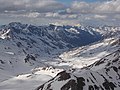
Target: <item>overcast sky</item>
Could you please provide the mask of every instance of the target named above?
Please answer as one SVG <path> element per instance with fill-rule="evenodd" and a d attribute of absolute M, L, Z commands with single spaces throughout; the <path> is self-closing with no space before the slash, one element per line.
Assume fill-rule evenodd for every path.
<path fill-rule="evenodd" d="M 0 0 L 0 24 L 5 24 L 11 22 L 17 21 L 18 22 L 34 24 L 41 25 L 42 23 L 42 25 L 50 23 L 57 23 L 55 22 L 62 24 L 73 25 L 78 24 L 89 25 L 93 26 L 94 25 L 120 25 L 120 0 Z"/>

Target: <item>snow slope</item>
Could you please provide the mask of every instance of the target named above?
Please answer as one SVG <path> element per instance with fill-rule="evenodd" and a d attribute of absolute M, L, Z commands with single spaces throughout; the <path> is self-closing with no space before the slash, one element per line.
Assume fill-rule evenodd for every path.
<path fill-rule="evenodd" d="M 82 68 L 83 66 L 87 66 L 98 60 L 107 55 L 110 54 L 110 53 L 115 51 L 119 49 L 120 41 L 119 42 L 119 37 L 111 37 L 113 38 L 108 38 L 98 42 L 94 43 L 90 45 L 83 46 L 78 48 L 73 49 L 67 52 L 65 52 L 59 56 L 62 60 L 65 60 L 63 61 L 70 64 L 68 65 L 70 65 L 74 68 Z"/>
<path fill-rule="evenodd" d="M 120 90 L 120 49 L 119 49 L 116 51 L 111 53 L 99 60 L 89 66 L 85 67 L 81 69 L 77 69 L 70 71 L 65 71 L 58 73 L 55 77 L 44 84 L 35 89 L 38 90 Z"/>

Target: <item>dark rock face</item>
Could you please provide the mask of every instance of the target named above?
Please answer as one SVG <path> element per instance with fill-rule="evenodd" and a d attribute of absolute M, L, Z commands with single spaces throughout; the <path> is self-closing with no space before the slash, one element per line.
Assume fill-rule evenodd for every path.
<path fill-rule="evenodd" d="M 94 90 L 94 87 L 91 85 L 90 84 L 88 90 Z"/>
<path fill-rule="evenodd" d="M 2 60 L 0 60 L 1 65 L 2 64 L 4 64 L 6 63 Z"/>
<path fill-rule="evenodd" d="M 59 76 L 58 81 L 66 80 L 70 78 L 71 78 L 70 73 L 68 73 L 65 71 L 61 72 L 56 75 Z"/>
<path fill-rule="evenodd" d="M 35 57 L 32 55 L 28 54 L 24 60 L 25 60 L 25 63 L 30 62 L 28 61 L 32 60 L 36 61 Z"/>
<path fill-rule="evenodd" d="M 68 89 L 74 90 L 78 90 L 77 84 L 75 80 L 72 80 L 68 81 L 62 88 L 61 86 L 61 90 L 70 90 Z"/>
<path fill-rule="evenodd" d="M 114 90 L 114 89 L 116 86 L 111 82 L 105 81 L 103 84 L 103 85 L 105 89 L 106 90 Z"/>
<path fill-rule="evenodd" d="M 83 90 L 83 88 L 85 85 L 85 79 L 82 77 L 78 77 L 77 80 L 77 90 Z"/>
<path fill-rule="evenodd" d="M 104 61 L 100 61 L 96 62 L 95 66 L 99 65 L 104 63 Z"/>

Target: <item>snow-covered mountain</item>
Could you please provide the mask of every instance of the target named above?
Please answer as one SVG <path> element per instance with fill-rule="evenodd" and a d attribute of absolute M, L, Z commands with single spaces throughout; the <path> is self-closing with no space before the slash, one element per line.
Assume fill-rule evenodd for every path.
<path fill-rule="evenodd" d="M 110 47 L 114 47 L 114 49 L 112 48 L 111 48 L 113 51 L 106 55 L 100 57 L 102 58 L 96 61 L 92 64 L 88 66 L 86 66 L 80 69 L 76 68 L 69 70 L 63 71 L 59 73 L 53 78 L 47 82 L 35 89 L 38 90 L 120 90 L 120 39 L 113 40 L 112 38 L 112 42 L 108 45 L 113 45 Z M 104 51 L 102 46 L 102 44 L 99 45 L 101 46 L 92 49 L 96 52 L 96 50 L 100 49 L 99 53 Z M 83 50 L 84 52 L 87 51 L 88 54 L 90 50 L 90 48 L 89 46 L 88 50 Z M 99 54 L 97 53 L 91 52 L 92 53 L 95 55 Z M 108 50 L 104 50 L 107 52 L 109 52 L 110 49 Z M 89 57 L 87 61 L 86 59 L 86 62 L 90 60 Z M 90 46 L 92 47 L 96 45 L 97 44 Z M 97 55 L 96 58 L 99 58 Z M 115 52 L 114 50 L 116 48 Z M 84 54 L 83 57 L 85 56 Z M 83 56 L 78 56 L 81 57 Z M 80 60 L 79 57 L 78 59 Z M 111 41 L 110 39 L 109 41 Z M 86 56 L 88 56 L 87 54 Z"/>
<path fill-rule="evenodd" d="M 74 72 L 80 71 L 79 70 L 79 69 L 90 65 L 98 61 L 102 58 L 118 50 L 120 43 L 119 45 L 120 40 L 119 38 L 120 28 L 118 27 L 105 26 L 103 27 L 96 27 L 98 28 L 88 26 L 84 27 L 85 26 L 59 26 L 52 24 L 44 26 L 36 26 L 27 24 L 23 24 L 18 22 L 13 22 L 6 25 L 4 25 L 0 26 L 0 89 L 5 90 L 31 90 L 46 82 L 48 80 L 54 77 L 59 73 L 62 71 L 67 70 L 75 70 Z M 70 72 L 69 71 L 70 75 L 74 75 Z M 23 87 L 20 86 L 22 85 Z"/>
<path fill-rule="evenodd" d="M 13 22 L 6 25 L 2 25 L 0 28 L 0 55 L 1 55 L 0 59 L 2 63 L 0 63 L 1 64 L 0 67 L 2 69 L 9 69 L 13 70 L 14 66 L 16 71 L 21 71 L 17 69 L 23 70 L 22 67 L 27 71 L 28 67 L 34 68 L 30 66 L 44 66 L 44 63 L 42 62 L 51 57 L 55 57 L 64 52 L 72 49 L 73 48 L 82 46 L 87 45 L 94 42 L 101 40 L 105 37 L 109 36 L 110 35 L 115 35 L 120 32 L 118 27 L 109 27 L 110 29 L 107 28 L 107 30 L 105 27 L 101 29 L 100 27 L 98 28 L 94 28 L 89 26 L 85 27 L 81 26 L 77 27 L 78 26 L 58 26 L 51 24 L 47 26 L 37 26 L 25 24 L 22 24 L 18 22 Z"/>
<path fill-rule="evenodd" d="M 35 66 L 44 66 L 44 64 L 43 62 L 50 57 L 55 57 L 55 55 L 61 54 L 61 53 L 70 49 L 76 47 L 88 44 L 102 39 L 103 38 L 102 35 L 97 32 L 93 31 L 95 30 L 90 30 L 86 28 L 82 29 L 81 27 L 65 26 L 56 26 L 51 24 L 47 26 L 37 26 L 25 24 L 22 24 L 18 22 L 13 22 L 6 25 L 4 25 L 0 27 L 0 61 L 1 59 L 0 68 L 3 69 L 10 71 L 8 70 L 13 70 L 14 67 L 15 71 L 24 72 L 21 70 L 25 70 L 25 72 L 28 68 L 29 67 L 30 69 L 34 67 L 31 66 L 37 67 Z"/>

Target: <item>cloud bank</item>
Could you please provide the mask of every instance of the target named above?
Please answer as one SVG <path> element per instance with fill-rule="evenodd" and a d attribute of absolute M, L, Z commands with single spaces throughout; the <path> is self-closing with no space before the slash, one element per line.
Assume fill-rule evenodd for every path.
<path fill-rule="evenodd" d="M 93 2 L 86 2 L 83 0 L 73 0 L 73 2 L 69 5 L 59 2 L 55 0 L 0 0 L 0 17 L 1 21 L 0 23 L 4 23 L 12 21 L 19 21 L 27 23 L 40 24 L 45 24 L 59 22 L 59 23 L 71 25 L 79 23 L 81 24 L 88 25 L 120 25 L 120 0 L 112 0 L 108 1 L 104 0 Z"/>

